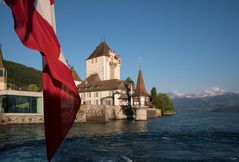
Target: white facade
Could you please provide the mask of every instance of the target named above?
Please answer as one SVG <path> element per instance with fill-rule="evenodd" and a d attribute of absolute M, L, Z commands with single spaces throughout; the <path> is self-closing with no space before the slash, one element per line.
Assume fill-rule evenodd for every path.
<path fill-rule="evenodd" d="M 149 103 L 149 100 L 150 98 L 146 96 L 138 96 L 140 97 L 135 97 L 134 100 L 133 104 L 135 105 L 133 106 L 138 106 L 138 107 L 142 106 L 143 107 L 147 105 L 145 104 Z"/>
<path fill-rule="evenodd" d="M 88 77 L 93 74 L 95 74 L 97 73 L 102 81 L 105 80 L 115 79 L 119 79 L 120 81 L 120 67 L 121 61 L 120 57 L 116 57 L 112 50 L 109 52 L 110 57 L 108 56 L 101 56 L 93 58 L 86 60 L 86 77 Z"/>
<path fill-rule="evenodd" d="M 110 91 L 100 91 L 84 92 L 80 93 L 81 100 L 82 104 L 99 105 L 114 105 L 116 106 L 121 105 L 120 101 L 118 99 L 121 93 L 125 93 L 125 91 L 121 90 L 112 90 L 114 91 L 108 90 Z"/>

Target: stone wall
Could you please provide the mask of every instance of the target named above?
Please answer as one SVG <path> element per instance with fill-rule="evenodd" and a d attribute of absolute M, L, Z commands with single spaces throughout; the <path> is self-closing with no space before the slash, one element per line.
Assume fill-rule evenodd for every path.
<path fill-rule="evenodd" d="M 84 113 L 78 113 L 76 117 L 75 122 L 91 122 L 89 121 L 96 122 L 107 122 L 110 120 L 128 119 L 124 112 L 122 108 L 119 106 L 99 105 L 89 105 L 84 108 Z M 44 119 L 43 114 L 30 114 L 10 113 L 0 113 L 0 124 L 4 124 L 23 123 L 43 123 Z M 161 116 L 161 110 L 155 109 L 147 109 L 147 119 L 153 118 L 157 118 Z"/>
<path fill-rule="evenodd" d="M 127 119 L 127 116 L 124 112 L 123 108 L 119 106 L 116 106 L 114 110 L 115 119 L 117 120 L 126 119 Z"/>
<path fill-rule="evenodd" d="M 0 124 L 5 124 L 22 123 L 42 123 L 44 122 L 44 118 L 42 114 L 24 114 L 8 113 L 1 113 L 0 116 Z"/>
<path fill-rule="evenodd" d="M 110 120 L 116 119 L 116 115 L 118 115 L 114 113 L 117 112 L 114 110 L 121 108 L 118 106 L 102 105 L 86 105 L 85 109 L 86 115 L 86 121 L 104 122 L 108 122 Z"/>
<path fill-rule="evenodd" d="M 86 122 L 86 114 L 84 113 L 77 113 L 75 121 L 75 122 L 79 123 L 77 122 Z"/>
<path fill-rule="evenodd" d="M 146 108 L 140 107 L 142 108 L 137 108 L 135 111 L 135 120 L 140 121 L 144 121 L 148 119 L 147 110 L 147 108 Z"/>
<path fill-rule="evenodd" d="M 42 123 L 44 122 L 44 118 L 43 114 L 29 114 L 13 113 L 0 113 L 0 124 L 9 124 L 26 123 Z M 76 117 L 75 122 L 86 122 L 86 115 L 82 113 L 78 113 Z"/>
<path fill-rule="evenodd" d="M 154 109 L 148 108 L 147 111 L 147 117 L 148 119 L 153 118 L 157 118 L 162 116 L 161 111 L 160 109 Z"/>
<path fill-rule="evenodd" d="M 106 113 L 106 111 L 104 107 L 100 106 L 98 107 L 88 107 L 86 111 L 86 120 L 89 121 L 105 122 L 109 121 L 108 113 Z"/>

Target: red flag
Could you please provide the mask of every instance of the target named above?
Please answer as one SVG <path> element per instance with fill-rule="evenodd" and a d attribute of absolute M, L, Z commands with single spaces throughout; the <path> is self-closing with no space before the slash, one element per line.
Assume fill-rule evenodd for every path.
<path fill-rule="evenodd" d="M 44 62 L 43 69 L 43 85 L 44 107 L 44 114 L 45 134 L 47 150 L 47 159 L 50 161 L 60 145 L 73 123 L 80 104 L 80 99 L 78 91 L 76 87 L 70 70 L 61 51 L 60 45 L 56 36 L 55 29 L 54 2 L 53 0 L 6 0 L 7 5 L 11 8 L 14 19 L 14 27 L 17 34 L 22 42 L 26 47 L 40 51 L 43 57 Z"/>

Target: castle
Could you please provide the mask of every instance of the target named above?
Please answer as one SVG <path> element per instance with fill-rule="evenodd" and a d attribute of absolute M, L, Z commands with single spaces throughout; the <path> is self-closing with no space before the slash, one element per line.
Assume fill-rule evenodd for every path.
<path fill-rule="evenodd" d="M 82 100 L 82 104 L 99 105 L 113 105 L 117 106 L 122 105 L 129 105 L 127 104 L 134 105 L 143 106 L 149 104 L 149 94 L 146 92 L 144 84 L 143 77 L 141 69 L 140 68 L 139 72 L 136 89 L 134 89 L 133 85 L 128 85 L 124 80 L 120 80 L 120 74 L 121 60 L 120 55 L 116 55 L 113 50 L 109 47 L 105 41 L 99 44 L 93 52 L 86 60 L 86 79 L 79 84 L 76 85 L 78 89 Z"/>

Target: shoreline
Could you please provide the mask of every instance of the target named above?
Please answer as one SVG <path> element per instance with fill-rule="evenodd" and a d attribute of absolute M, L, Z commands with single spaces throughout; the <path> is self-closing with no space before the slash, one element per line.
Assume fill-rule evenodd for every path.
<path fill-rule="evenodd" d="M 153 109 L 150 108 L 146 109 L 141 109 L 144 111 L 144 115 L 146 115 L 146 118 L 142 119 L 136 117 L 135 115 L 130 118 L 126 115 L 120 107 L 104 107 L 104 106 L 99 109 L 96 110 L 95 107 L 91 108 L 84 112 L 81 112 L 77 113 L 76 118 L 74 122 L 76 123 L 93 122 L 108 122 L 111 120 L 125 120 L 129 119 L 136 120 L 146 120 L 154 118 L 158 118 L 162 116 L 161 114 L 161 110 Z M 0 125 L 7 124 L 31 124 L 44 123 L 44 114 L 30 113 L 0 113 Z"/>
<path fill-rule="evenodd" d="M 172 112 L 166 112 L 162 115 L 167 116 L 176 115 L 176 112 L 174 111 Z"/>
<path fill-rule="evenodd" d="M 25 114 L 27 113 L 0 113 L 0 125 L 11 124 L 33 124 L 44 123 L 44 116 L 43 114 L 31 113 Z M 77 113 L 76 117 L 75 122 L 80 123 L 86 122 L 86 114 L 81 113 Z"/>

